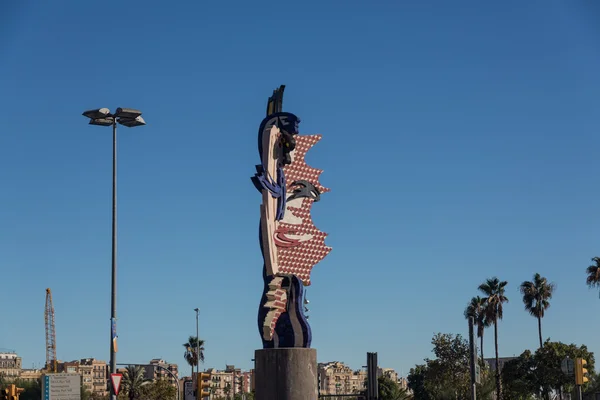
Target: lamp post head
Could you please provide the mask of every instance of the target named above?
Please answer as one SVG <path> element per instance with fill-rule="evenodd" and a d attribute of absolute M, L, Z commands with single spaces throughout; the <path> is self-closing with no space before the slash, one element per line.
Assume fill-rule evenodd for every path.
<path fill-rule="evenodd" d="M 112 114 L 108 108 L 101 108 L 92 110 L 85 111 L 82 115 L 90 119 L 89 125 L 110 126 L 115 125 L 115 122 L 127 127 L 133 127 L 147 125 L 141 115 L 141 111 L 128 108 L 117 108 L 116 114 Z"/>
<path fill-rule="evenodd" d="M 112 117 L 109 117 L 105 118 L 91 119 L 89 123 L 90 125 L 107 126 L 112 126 L 114 123 L 114 118 Z"/>
<path fill-rule="evenodd" d="M 93 120 L 106 118 L 107 116 L 111 116 L 110 111 L 108 108 L 101 108 L 99 109 L 89 110 L 82 113 L 82 115 Z"/>
<path fill-rule="evenodd" d="M 120 117 L 117 120 L 117 122 L 122 125 L 128 127 L 134 127 L 146 125 L 146 124 L 144 120 L 141 116 L 138 116 L 134 118 Z"/>
<path fill-rule="evenodd" d="M 101 108 L 99 109 L 89 110 L 82 113 L 82 115 L 90 119 L 89 125 L 110 126 L 114 125 L 115 121 L 114 116 L 110 112 L 109 108 Z"/>
<path fill-rule="evenodd" d="M 119 107 L 116 111 L 115 116 L 120 118 L 133 119 L 134 119 L 142 115 L 141 111 L 129 108 L 123 108 Z"/>

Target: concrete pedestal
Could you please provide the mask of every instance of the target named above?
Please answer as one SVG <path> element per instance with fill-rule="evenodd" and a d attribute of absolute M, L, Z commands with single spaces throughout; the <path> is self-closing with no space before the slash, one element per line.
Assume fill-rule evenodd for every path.
<path fill-rule="evenodd" d="M 317 400 L 318 396 L 317 358 L 316 349 L 306 348 L 279 348 L 275 349 L 261 349 L 255 351 L 255 392 L 256 400 Z"/>

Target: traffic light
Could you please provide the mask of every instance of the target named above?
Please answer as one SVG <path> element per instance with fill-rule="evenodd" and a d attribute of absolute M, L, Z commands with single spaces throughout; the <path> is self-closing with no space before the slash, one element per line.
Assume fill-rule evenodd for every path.
<path fill-rule="evenodd" d="M 198 391 L 197 389 L 198 396 L 198 400 L 205 398 L 210 396 L 210 392 L 208 389 L 210 388 L 211 384 L 210 380 L 211 378 L 211 374 L 207 373 L 202 373 L 198 374 Z"/>
<path fill-rule="evenodd" d="M 26 390 L 23 388 L 15 387 L 15 391 L 13 396 L 13 400 L 19 400 L 20 394 L 24 392 Z"/>
<path fill-rule="evenodd" d="M 10 392 L 9 388 L 5 388 L 0 391 L 0 400 L 9 400 L 10 396 Z"/>
<path fill-rule="evenodd" d="M 2 391 L 2 399 L 5 400 L 19 400 L 19 397 L 22 392 L 24 392 L 24 388 L 18 388 L 16 385 L 12 384 Z"/>
<path fill-rule="evenodd" d="M 575 381 L 576 385 L 582 385 L 590 380 L 587 378 L 588 371 L 585 367 L 587 366 L 587 361 L 581 358 L 576 358 L 575 361 Z"/>

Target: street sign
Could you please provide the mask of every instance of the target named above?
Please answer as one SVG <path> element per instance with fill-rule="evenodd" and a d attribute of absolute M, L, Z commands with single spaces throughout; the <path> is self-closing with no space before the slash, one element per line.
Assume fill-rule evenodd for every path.
<path fill-rule="evenodd" d="M 574 360 L 571 359 L 567 357 L 562 361 L 561 365 L 561 369 L 563 373 L 569 376 L 575 375 L 574 374 Z"/>
<path fill-rule="evenodd" d="M 74 373 L 56 373 L 54 374 L 47 374 L 43 376 L 43 389 L 42 400 L 81 400 L 81 375 Z"/>
<path fill-rule="evenodd" d="M 481 384 L 481 376 L 480 365 L 478 364 L 476 364 L 475 369 L 475 380 L 477 384 Z"/>
<path fill-rule="evenodd" d="M 111 376 L 112 385 L 115 396 L 119 394 L 119 392 L 122 379 L 122 374 L 118 373 L 112 373 Z"/>
<path fill-rule="evenodd" d="M 194 386 L 193 381 L 185 381 L 184 386 L 184 400 L 194 400 L 196 399 L 194 393 Z"/>

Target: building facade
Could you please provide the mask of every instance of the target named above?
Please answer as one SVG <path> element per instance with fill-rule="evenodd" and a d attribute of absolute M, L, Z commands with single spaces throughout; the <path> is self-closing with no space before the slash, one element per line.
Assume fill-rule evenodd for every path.
<path fill-rule="evenodd" d="M 353 370 L 342 362 L 334 361 L 335 362 L 322 363 L 318 364 L 318 372 L 319 388 L 320 394 L 326 395 L 347 394 L 355 394 L 365 390 L 366 384 L 367 374 L 365 370 Z"/>
<path fill-rule="evenodd" d="M 57 365 L 59 373 L 75 373 L 82 376 L 82 384 L 85 389 L 96 396 L 104 396 L 108 395 L 108 371 L 106 362 L 92 358 L 83 359 L 66 362 L 58 361 Z"/>
<path fill-rule="evenodd" d="M 366 390 L 367 380 L 367 372 L 365 369 L 353 370 L 342 362 L 334 361 L 335 362 L 322 363 L 318 364 L 318 370 L 319 390 L 322 395 L 329 395 L 357 394 Z M 401 388 L 407 389 L 407 383 L 406 379 L 400 377 L 398 373 L 393 369 L 389 368 L 382 368 L 378 367 L 377 372 L 378 377 L 384 376 L 399 384 Z"/>
<path fill-rule="evenodd" d="M 149 363 L 145 368 L 145 375 L 146 379 L 154 380 L 161 379 L 165 379 L 171 384 L 176 387 L 178 383 L 178 365 L 177 364 L 169 363 L 161 359 L 152 359 Z M 169 373 L 166 370 L 170 371 L 177 379 L 176 379 Z"/>
<path fill-rule="evenodd" d="M 19 378 L 19 380 L 26 381 L 30 382 L 37 381 L 41 378 L 42 374 L 42 370 L 38 369 L 22 369 Z"/>
<path fill-rule="evenodd" d="M 105 361 L 97 360 L 93 358 L 80 359 L 80 370 L 84 379 L 84 384 L 93 394 L 101 396 L 108 395 L 108 383 L 109 379 L 107 363 Z M 85 378 L 87 378 L 87 382 L 85 382 Z"/>
<path fill-rule="evenodd" d="M 14 352 L 7 351 L 5 352 L 0 352 L 0 374 L 8 378 L 15 378 L 19 377 L 22 369 L 22 359 Z"/>
<path fill-rule="evenodd" d="M 225 370 L 219 370 L 212 368 L 206 370 L 203 372 L 211 374 L 211 385 L 210 390 L 211 394 L 210 399 L 228 398 L 232 398 L 237 394 L 250 393 L 253 389 L 253 370 L 249 371 L 243 371 L 233 365 L 226 365 Z"/>
<path fill-rule="evenodd" d="M 378 377 L 380 376 L 384 376 L 388 378 L 397 383 L 399 383 L 399 376 L 397 372 L 393 369 L 389 368 L 378 368 Z"/>

